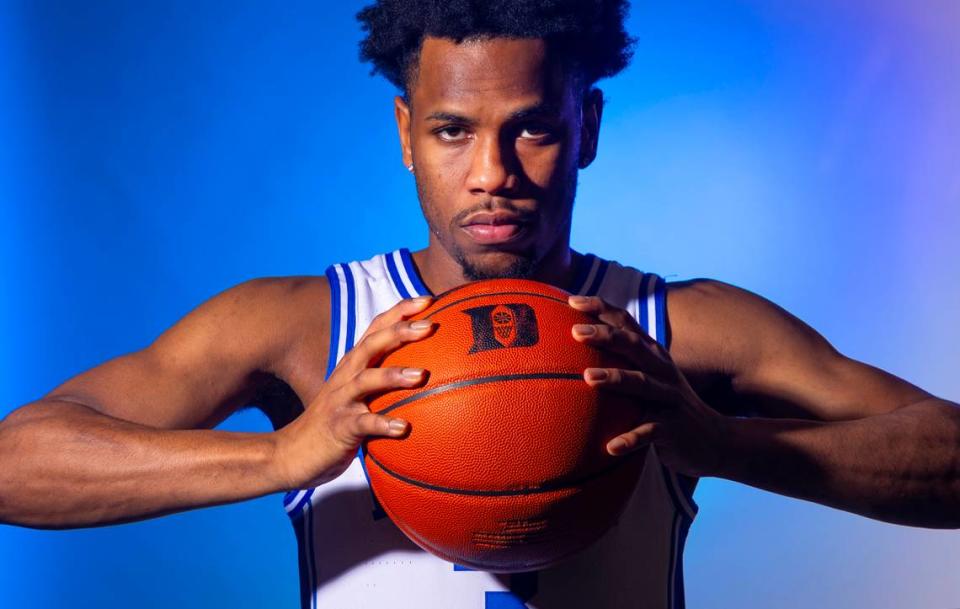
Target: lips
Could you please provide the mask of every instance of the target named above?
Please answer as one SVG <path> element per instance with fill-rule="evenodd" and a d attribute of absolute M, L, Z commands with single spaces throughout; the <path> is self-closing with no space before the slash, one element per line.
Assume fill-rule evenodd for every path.
<path fill-rule="evenodd" d="M 471 216 L 460 226 L 471 238 L 475 242 L 482 245 L 489 245 L 508 242 L 514 240 L 520 236 L 528 223 L 518 215 L 509 213 L 483 212 Z"/>
<path fill-rule="evenodd" d="M 510 240 L 520 233 L 522 227 L 518 224 L 502 224 L 498 225 L 482 224 L 467 225 L 462 228 L 478 243 L 485 244 L 492 244 L 505 242 Z"/>

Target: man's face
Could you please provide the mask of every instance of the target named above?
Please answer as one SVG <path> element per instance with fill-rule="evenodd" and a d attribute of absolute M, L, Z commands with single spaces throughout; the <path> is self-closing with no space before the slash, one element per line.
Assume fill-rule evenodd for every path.
<path fill-rule="evenodd" d="M 462 267 L 466 279 L 532 275 L 548 253 L 567 247 L 578 165 L 591 161 L 593 151 L 581 152 L 582 139 L 595 140 L 595 133 L 584 129 L 578 92 L 572 77 L 549 57 L 543 40 L 494 38 L 457 43 L 447 39 L 427 37 L 422 46 L 417 75 L 409 93 L 410 108 L 398 97 L 397 114 L 405 160 L 414 164 L 419 199 L 431 232 L 431 247 L 439 246 Z M 598 124 L 600 110 L 590 109 Z"/>

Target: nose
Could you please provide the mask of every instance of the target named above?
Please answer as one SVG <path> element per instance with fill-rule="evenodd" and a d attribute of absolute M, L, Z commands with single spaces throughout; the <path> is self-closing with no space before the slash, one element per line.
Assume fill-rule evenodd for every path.
<path fill-rule="evenodd" d="M 511 150 L 505 147 L 499 137 L 477 137 L 474 145 L 469 174 L 467 178 L 467 187 L 472 194 L 483 194 L 494 195 L 506 193 L 515 189 L 519 180 L 516 168 L 517 162 Z"/>

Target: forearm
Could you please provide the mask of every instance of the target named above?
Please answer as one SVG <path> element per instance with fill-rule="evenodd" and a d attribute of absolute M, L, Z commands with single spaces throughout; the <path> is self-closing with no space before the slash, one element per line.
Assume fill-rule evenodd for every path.
<path fill-rule="evenodd" d="M 726 419 L 719 476 L 777 493 L 811 501 L 892 523 L 935 528 L 960 528 L 960 408 L 949 402 L 933 399 L 886 414 L 845 422 L 820 422 L 790 419 Z"/>
<path fill-rule="evenodd" d="M 239 501 L 281 490 L 282 485 L 272 467 L 273 441 L 270 435 L 199 430 L 181 431 L 158 430 L 102 415 L 84 406 L 67 402 L 47 401 L 31 405 L 0 423 L 0 522 L 43 528 L 63 528 L 104 525 L 143 519 L 199 507 Z"/>

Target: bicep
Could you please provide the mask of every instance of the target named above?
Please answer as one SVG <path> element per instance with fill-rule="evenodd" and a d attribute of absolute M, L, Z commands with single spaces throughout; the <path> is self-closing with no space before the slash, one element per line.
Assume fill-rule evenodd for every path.
<path fill-rule="evenodd" d="M 695 368 L 724 379 L 725 390 L 717 392 L 718 399 L 727 403 L 725 410 L 758 416 L 804 418 L 820 420 L 850 420 L 888 412 L 930 396 L 907 382 L 879 369 L 846 357 L 835 349 L 815 330 L 777 305 L 748 291 L 715 281 L 695 281 L 677 285 L 670 295 L 671 315 L 677 315 L 674 339 L 678 358 L 692 362 Z"/>
<path fill-rule="evenodd" d="M 241 284 L 218 295 L 196 308 L 161 335 L 147 348 L 115 358 L 70 379 L 52 391 L 44 398 L 76 402 L 113 417 L 157 428 L 180 429 L 212 427 L 255 398 L 258 388 L 270 375 L 266 372 L 281 355 L 284 345 L 281 326 L 270 312 L 271 279 L 258 279 Z"/>

